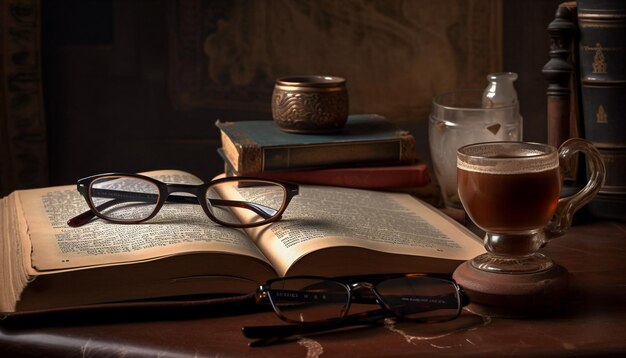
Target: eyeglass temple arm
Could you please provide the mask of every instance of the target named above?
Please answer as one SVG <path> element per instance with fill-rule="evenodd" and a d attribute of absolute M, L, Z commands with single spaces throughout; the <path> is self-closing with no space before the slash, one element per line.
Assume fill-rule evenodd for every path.
<path fill-rule="evenodd" d="M 71 227 L 79 227 L 84 225 L 94 218 L 97 215 L 92 210 L 88 210 L 72 218 L 67 221 L 67 225 Z M 111 206 L 124 202 L 124 200 L 116 199 L 117 200 L 112 200 L 104 203 L 96 207 L 100 211 L 105 209 Z"/>
<path fill-rule="evenodd" d="M 242 334 L 247 338 L 258 340 L 250 343 L 251 347 L 263 346 L 271 344 L 294 335 L 309 334 L 352 326 L 361 325 L 381 325 L 383 319 L 393 315 L 384 309 L 376 309 L 378 310 L 369 311 L 347 316 L 339 321 L 322 322 L 308 325 L 289 324 L 281 325 L 253 326 L 246 326 L 242 327 Z"/>
<path fill-rule="evenodd" d="M 99 197 L 116 199 L 103 203 L 95 208 L 100 211 L 125 201 L 125 199 L 130 199 L 134 201 L 141 199 L 144 201 L 153 201 L 157 198 L 157 194 L 138 193 L 114 190 L 100 189 L 94 189 L 91 195 Z M 237 207 L 251 210 L 265 219 L 269 219 L 277 213 L 276 210 L 260 204 L 241 201 L 218 199 L 208 199 L 211 206 L 224 206 Z M 68 220 L 67 224 L 71 227 L 79 227 L 84 225 L 96 216 L 92 210 L 88 210 Z M 176 195 L 169 195 L 166 202 L 172 203 L 199 204 L 196 197 Z"/>
<path fill-rule="evenodd" d="M 242 201 L 231 200 L 217 199 L 209 199 L 209 203 L 213 206 L 222 206 L 237 207 L 241 208 L 248 209 L 254 212 L 265 219 L 268 219 L 274 216 L 278 211 L 274 209 L 260 204 Z"/>

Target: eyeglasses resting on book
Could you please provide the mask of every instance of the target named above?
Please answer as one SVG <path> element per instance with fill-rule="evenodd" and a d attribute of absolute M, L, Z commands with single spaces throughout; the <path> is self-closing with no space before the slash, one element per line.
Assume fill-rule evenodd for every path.
<path fill-rule="evenodd" d="M 429 275 L 415 274 L 407 274 L 377 278 L 368 282 L 352 282 L 320 277 L 290 277 L 271 280 L 257 289 L 257 302 L 269 302 L 278 317 L 291 324 L 270 326 L 247 326 L 242 328 L 242 332 L 245 337 L 258 340 L 249 344 L 253 346 L 263 346 L 291 336 L 318 332 L 356 325 L 379 325 L 384 318 L 394 317 L 406 320 L 426 322 L 444 321 L 458 317 L 463 307 L 470 301 L 459 285 L 451 279 Z M 348 315 L 350 308 L 359 312 Z"/>
<path fill-rule="evenodd" d="M 275 180 L 244 177 L 230 177 L 217 179 L 210 182 L 198 185 L 164 183 L 153 178 L 137 174 L 112 173 L 92 176 L 78 180 L 77 189 L 85 199 L 90 209 L 70 219 L 67 224 L 72 227 L 78 227 L 87 223 L 96 216 L 105 220 L 116 223 L 137 224 L 153 218 L 165 203 L 199 204 L 210 219 L 221 225 L 234 228 L 244 228 L 260 226 L 279 220 L 292 198 L 298 194 L 299 188 L 296 184 Z M 183 195 L 171 195 L 175 193 L 191 194 L 195 196 Z"/>

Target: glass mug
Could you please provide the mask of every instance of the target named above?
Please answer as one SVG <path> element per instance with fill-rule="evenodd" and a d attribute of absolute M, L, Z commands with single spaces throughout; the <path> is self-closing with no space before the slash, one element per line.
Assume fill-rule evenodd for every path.
<path fill-rule="evenodd" d="M 457 153 L 457 185 L 461 202 L 468 215 L 476 225 L 486 232 L 484 243 L 487 253 L 474 258 L 471 263 L 474 267 L 485 271 L 507 273 L 531 273 L 547 270 L 554 266 L 551 259 L 536 251 L 551 239 L 563 235 L 571 225 L 572 217 L 577 210 L 590 201 L 599 190 L 605 179 L 605 168 L 598 150 L 587 140 L 575 138 L 567 141 L 557 148 L 544 144 L 521 142 L 492 142 L 471 144 L 460 148 Z M 572 196 L 560 198 L 562 183 L 561 169 L 566 169 L 570 159 L 576 152 L 584 152 L 588 167 L 588 181 L 585 187 Z"/>

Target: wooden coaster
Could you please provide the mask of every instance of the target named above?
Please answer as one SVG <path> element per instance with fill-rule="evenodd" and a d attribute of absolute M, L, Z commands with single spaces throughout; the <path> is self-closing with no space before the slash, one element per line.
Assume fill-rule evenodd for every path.
<path fill-rule="evenodd" d="M 536 316 L 550 313 L 559 308 L 562 300 L 568 289 L 568 272 L 564 267 L 557 265 L 548 270 L 536 273 L 526 274 L 508 274 L 488 272 L 474 268 L 469 261 L 460 265 L 454 273 L 453 277 L 470 298 L 470 305 L 468 309 L 479 314 L 497 317 L 506 317 L 510 318 Z"/>

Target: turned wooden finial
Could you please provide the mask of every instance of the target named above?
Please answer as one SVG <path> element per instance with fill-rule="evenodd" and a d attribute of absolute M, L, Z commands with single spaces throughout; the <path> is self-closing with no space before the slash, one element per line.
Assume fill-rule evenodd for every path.
<path fill-rule="evenodd" d="M 575 71 L 571 58 L 577 32 L 577 27 L 575 22 L 576 10 L 575 3 L 563 3 L 558 8 L 554 19 L 548 26 L 547 30 L 550 37 L 550 49 L 549 53 L 550 59 L 543 68 L 542 72 L 548 82 L 547 94 L 548 98 L 547 114 L 548 132 L 548 143 L 557 147 L 570 137 L 571 92 L 570 83 L 572 76 Z"/>

